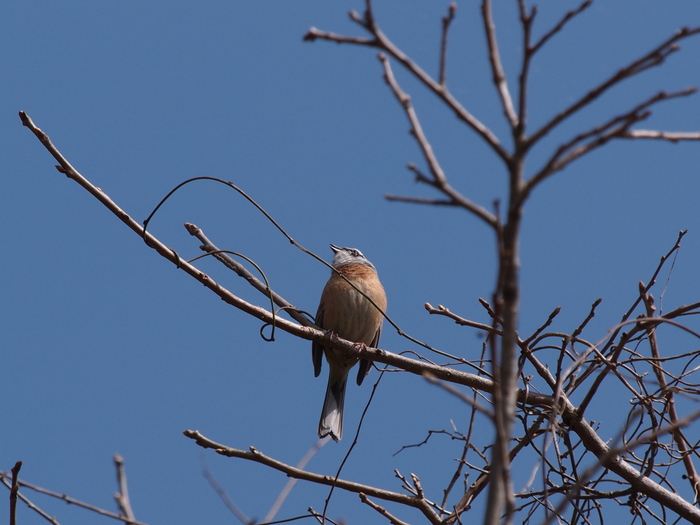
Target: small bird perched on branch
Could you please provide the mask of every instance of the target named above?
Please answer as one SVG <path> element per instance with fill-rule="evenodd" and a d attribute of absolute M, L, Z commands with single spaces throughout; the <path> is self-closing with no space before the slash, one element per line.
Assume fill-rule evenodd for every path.
<path fill-rule="evenodd" d="M 316 324 L 322 328 L 360 345 L 374 347 L 378 346 L 385 311 L 387 306 L 386 295 L 373 264 L 358 250 L 353 248 L 341 248 L 331 244 L 334 255 L 332 263 L 333 271 L 323 290 L 316 316 Z M 319 438 L 329 435 L 337 442 L 342 438 L 343 410 L 346 385 L 350 370 L 357 362 L 359 358 L 341 353 L 322 343 L 312 342 L 312 354 L 315 377 L 319 376 L 322 365 L 322 357 L 324 353 L 330 369 L 327 390 L 318 429 Z M 360 385 L 370 369 L 371 361 L 361 358 L 357 376 L 357 384 Z M 358 288 L 353 287 L 348 281 Z"/>

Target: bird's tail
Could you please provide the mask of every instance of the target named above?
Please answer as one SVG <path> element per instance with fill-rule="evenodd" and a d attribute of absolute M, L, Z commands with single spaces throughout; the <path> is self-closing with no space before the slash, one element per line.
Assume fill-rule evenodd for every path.
<path fill-rule="evenodd" d="M 331 370 L 323 408 L 319 424 L 318 433 L 320 438 L 330 435 L 334 441 L 338 442 L 342 438 L 343 415 L 345 392 L 347 381 L 347 370 L 342 371 L 345 373 L 338 374 Z"/>

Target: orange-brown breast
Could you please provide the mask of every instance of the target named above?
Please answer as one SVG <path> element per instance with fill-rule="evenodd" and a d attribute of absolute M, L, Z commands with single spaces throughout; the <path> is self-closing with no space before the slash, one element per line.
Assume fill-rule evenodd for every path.
<path fill-rule="evenodd" d="M 322 328 L 330 330 L 343 338 L 360 343 L 371 344 L 381 326 L 383 319 L 381 312 L 362 295 L 337 274 L 333 272 L 323 291 L 324 304 L 324 311 Z M 358 264 L 341 266 L 337 271 L 343 275 L 374 301 L 381 311 L 385 311 L 387 306 L 386 295 L 375 271 L 366 265 Z"/>

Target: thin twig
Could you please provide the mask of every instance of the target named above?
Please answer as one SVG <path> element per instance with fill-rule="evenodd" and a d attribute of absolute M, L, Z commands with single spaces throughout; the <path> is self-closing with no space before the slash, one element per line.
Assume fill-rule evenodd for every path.
<path fill-rule="evenodd" d="M 119 454 L 115 454 L 113 458 L 117 474 L 117 479 L 119 490 L 114 496 L 121 514 L 126 517 L 125 523 L 127 523 L 135 521 L 135 516 L 130 502 L 126 474 L 123 459 Z"/>
<path fill-rule="evenodd" d="M 447 383 L 437 380 L 428 374 L 423 377 L 430 383 L 438 386 L 481 413 L 490 419 L 494 418 L 493 412 L 486 407 L 466 395 L 456 388 Z"/>
<path fill-rule="evenodd" d="M 438 315 L 447 317 L 452 320 L 457 324 L 461 326 L 466 326 L 479 329 L 490 334 L 501 335 L 503 330 L 493 328 L 493 326 L 466 319 L 450 311 L 449 309 L 442 305 L 438 305 L 437 307 L 433 307 L 430 303 L 425 303 L 424 308 L 432 315 Z"/>
<path fill-rule="evenodd" d="M 518 346 L 528 345 L 543 332 L 546 328 L 550 326 L 556 317 L 561 311 L 561 307 L 555 307 L 548 317 L 546 321 L 539 327 L 525 340 L 520 342 Z"/>
<path fill-rule="evenodd" d="M 11 468 L 12 476 L 11 487 L 9 499 L 10 504 L 9 523 L 11 525 L 16 525 L 16 507 L 19 487 L 18 480 L 19 473 L 21 469 L 22 465 L 22 461 L 17 461 L 15 465 Z"/>
<path fill-rule="evenodd" d="M 448 36 L 448 32 L 451 24 L 456 14 L 457 6 L 456 2 L 452 2 L 448 8 L 448 13 L 442 17 L 442 30 L 439 65 L 439 83 L 444 86 L 446 82 L 446 63 Z"/>
<path fill-rule="evenodd" d="M 275 501 L 262 522 L 271 522 L 274 518 L 293 488 L 296 484 L 298 480 L 294 478 L 290 478 L 278 495 Z M 319 439 L 315 443 L 298 463 L 296 468 L 303 470 L 308 463 L 324 445 L 328 443 L 329 439 Z"/>
<path fill-rule="evenodd" d="M 584 0 L 578 7 L 567 12 L 560 20 L 557 24 L 556 24 L 537 41 L 531 48 L 531 53 L 534 54 L 541 48 L 555 35 L 560 32 L 568 22 L 591 6 L 594 0 Z"/>
<path fill-rule="evenodd" d="M 602 302 L 602 298 L 597 298 L 591 306 L 591 307 L 587 316 L 584 320 L 572 333 L 572 338 L 575 338 L 579 336 L 593 317 L 595 316 L 595 312 L 597 308 Z"/>
<path fill-rule="evenodd" d="M 451 200 L 437 199 L 422 198 L 418 197 L 399 196 L 387 194 L 383 197 L 388 201 L 401 202 L 406 203 L 421 204 L 435 206 L 457 206 L 457 203 Z"/>
<path fill-rule="evenodd" d="M 401 520 L 389 512 L 383 507 L 371 501 L 364 493 L 360 493 L 359 497 L 361 501 L 376 511 L 385 518 L 393 525 L 409 525 L 408 523 Z"/>
<path fill-rule="evenodd" d="M 372 388 L 368 399 L 361 414 L 352 442 L 335 472 L 334 479 L 336 480 L 340 477 L 345 465 L 349 459 L 358 444 L 365 418 L 374 399 L 375 394 L 381 381 L 384 377 L 385 369 L 379 375 Z M 331 499 L 335 489 L 335 485 L 332 485 L 324 502 L 323 515 L 326 516 Z"/>
<path fill-rule="evenodd" d="M 482 18 L 486 35 L 489 53 L 489 62 L 491 66 L 493 83 L 500 97 L 503 111 L 512 129 L 517 129 L 519 120 L 514 108 L 503 67 L 501 62 L 496 35 L 496 30 L 491 5 L 491 0 L 482 0 Z"/>
<path fill-rule="evenodd" d="M 209 469 L 204 454 L 203 454 L 201 459 L 203 476 L 222 501 L 235 517 L 245 525 L 254 525 L 258 522 L 254 519 L 249 518 L 231 499 L 224 488 L 218 481 Z"/>

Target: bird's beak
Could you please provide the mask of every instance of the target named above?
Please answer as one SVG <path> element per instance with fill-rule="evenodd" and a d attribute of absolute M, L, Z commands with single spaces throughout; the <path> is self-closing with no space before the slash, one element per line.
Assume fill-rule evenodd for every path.
<path fill-rule="evenodd" d="M 341 249 L 341 248 L 335 245 L 331 244 L 330 243 L 330 247 L 334 253 L 335 254 L 342 250 Z"/>

